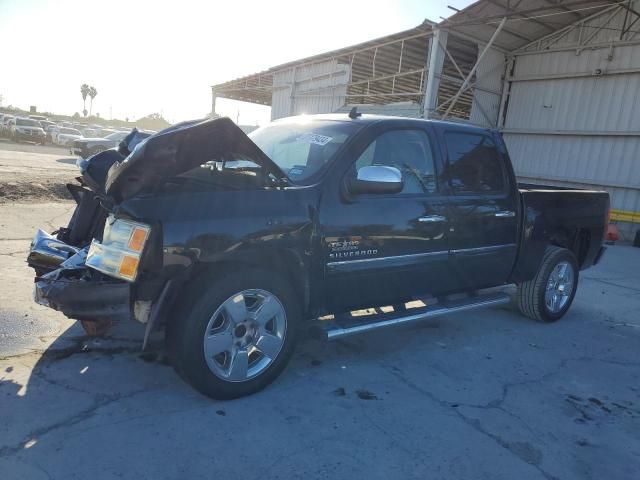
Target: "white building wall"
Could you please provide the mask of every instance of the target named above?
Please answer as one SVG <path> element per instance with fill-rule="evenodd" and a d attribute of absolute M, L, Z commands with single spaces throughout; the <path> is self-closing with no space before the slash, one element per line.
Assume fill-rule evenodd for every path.
<path fill-rule="evenodd" d="M 365 114 L 372 114 L 390 116 L 397 116 L 415 118 L 422 118 L 422 107 L 419 103 L 408 101 L 406 102 L 397 102 L 385 104 L 351 104 L 345 105 L 335 110 L 335 112 L 341 112 L 348 113 L 353 107 L 357 107 L 358 112 Z"/>
<path fill-rule="evenodd" d="M 610 193 L 614 218 L 623 216 L 623 212 L 640 212 L 640 45 L 618 45 L 613 40 L 610 47 L 602 48 L 529 53 L 515 56 L 515 71 L 512 80 L 504 128 L 504 135 L 518 177 L 525 181 L 591 188 L 602 188 Z M 577 32 L 568 35 L 552 47 L 561 48 L 576 40 Z M 621 224 L 621 232 L 631 235 L 639 225 Z"/>
<path fill-rule="evenodd" d="M 295 67 L 275 73 L 273 77 L 272 107 L 271 114 L 272 120 L 293 115 L 331 112 L 344 105 L 347 85 L 349 81 L 349 65 L 338 63 L 335 59 L 322 62 Z"/>
<path fill-rule="evenodd" d="M 493 49 L 489 49 L 483 58 L 476 72 L 476 84 L 470 117 L 470 122 L 482 126 L 494 128 L 498 125 L 498 118 L 506 60 L 504 54 Z M 478 45 L 479 51 L 484 50 L 484 45 Z"/>

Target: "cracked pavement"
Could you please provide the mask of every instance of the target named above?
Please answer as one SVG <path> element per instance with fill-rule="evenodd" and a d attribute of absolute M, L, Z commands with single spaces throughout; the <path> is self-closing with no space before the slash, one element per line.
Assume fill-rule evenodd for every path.
<path fill-rule="evenodd" d="M 261 394 L 233 401 L 212 401 L 196 393 L 177 377 L 164 358 L 161 335 L 153 339 L 151 351 L 140 354 L 141 328 L 134 324 L 118 325 L 107 339 L 87 340 L 76 323 L 31 301 L 32 274 L 24 262 L 30 239 L 38 225 L 52 229 L 65 223 L 73 208 L 70 203 L 28 204 L 0 204 L 0 267 L 4 277 L 0 291 L 0 479 L 30 479 L 317 478 L 552 479 L 630 479 L 640 470 L 640 248 L 611 246 L 600 265 L 583 273 L 575 303 L 566 317 L 556 324 L 544 325 L 525 319 L 507 307 L 433 319 L 415 327 L 369 334 L 329 344 L 309 340 L 302 343 L 284 374 Z"/>

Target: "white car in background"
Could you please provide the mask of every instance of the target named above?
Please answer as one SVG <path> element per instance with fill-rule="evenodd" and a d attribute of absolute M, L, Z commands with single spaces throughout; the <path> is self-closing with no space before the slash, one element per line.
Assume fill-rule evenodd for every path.
<path fill-rule="evenodd" d="M 63 146 L 67 146 L 72 145 L 74 141 L 80 139 L 84 138 L 80 131 L 76 129 L 72 128 L 65 127 L 61 127 L 56 130 L 52 131 L 51 135 L 53 143 L 57 145 Z"/>
<path fill-rule="evenodd" d="M 44 146 L 46 135 L 39 122 L 34 119 L 22 117 L 17 117 L 17 118 L 10 120 L 10 138 L 15 142 L 20 142 L 22 141 L 41 144 Z"/>
<path fill-rule="evenodd" d="M 81 130 L 82 134 L 85 138 L 95 138 L 100 130 L 100 129 L 95 128 L 91 127 L 88 127 Z"/>

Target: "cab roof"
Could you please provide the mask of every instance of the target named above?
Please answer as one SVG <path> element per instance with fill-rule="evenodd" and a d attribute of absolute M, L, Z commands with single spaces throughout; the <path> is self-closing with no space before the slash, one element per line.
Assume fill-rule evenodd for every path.
<path fill-rule="evenodd" d="M 426 123 L 428 124 L 452 127 L 460 130 L 464 130 L 480 132 L 485 132 L 495 130 L 488 128 L 461 122 L 432 119 L 426 119 L 411 117 L 406 117 L 370 114 L 361 114 L 356 118 L 351 118 L 348 113 L 332 113 L 330 114 L 321 114 L 301 115 L 283 118 L 275 120 L 271 123 L 278 124 L 284 123 L 311 122 L 319 120 L 325 121 L 348 122 L 355 122 L 369 124 L 384 122 L 405 124 L 409 123 L 422 124 Z"/>

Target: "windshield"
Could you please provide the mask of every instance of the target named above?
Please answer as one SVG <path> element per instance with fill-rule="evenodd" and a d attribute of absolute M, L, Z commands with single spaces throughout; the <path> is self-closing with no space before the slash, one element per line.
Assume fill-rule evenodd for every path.
<path fill-rule="evenodd" d="M 277 122 L 254 131 L 249 136 L 267 156 L 269 156 L 294 183 L 309 184 L 318 176 L 333 159 L 338 150 L 361 126 L 356 122 L 348 122 L 323 120 L 307 121 L 296 119 L 296 121 Z"/>
<path fill-rule="evenodd" d="M 40 127 L 40 125 L 36 120 L 26 119 L 22 119 L 18 118 L 16 121 L 16 126 L 21 126 Z"/>
<path fill-rule="evenodd" d="M 78 130 L 69 128 L 61 128 L 60 131 L 61 134 L 82 135 L 81 134 Z"/>

